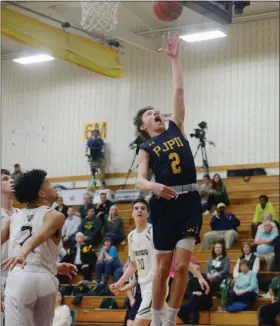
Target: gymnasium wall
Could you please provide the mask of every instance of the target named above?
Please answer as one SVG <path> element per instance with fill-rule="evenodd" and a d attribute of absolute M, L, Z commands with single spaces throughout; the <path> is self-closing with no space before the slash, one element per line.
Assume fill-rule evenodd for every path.
<path fill-rule="evenodd" d="M 149 104 L 166 113 L 172 108 L 171 72 L 169 61 L 157 53 L 150 53 L 125 45 L 120 60 L 124 64 L 126 73 L 122 79 L 112 79 L 95 74 L 66 62 L 56 60 L 35 66 L 26 66 L 18 65 L 9 60 L 2 60 L 2 166 L 9 168 L 15 163 L 21 163 L 23 169 L 40 167 L 48 170 L 50 177 L 58 176 L 81 175 L 90 173 L 84 156 L 83 123 L 91 121 L 108 121 L 108 172 L 124 172 L 128 170 L 134 153 L 127 146 L 134 138 L 132 119 L 137 109 Z M 182 55 L 186 93 L 185 97 L 187 110 L 185 128 L 188 136 L 200 121 L 206 121 L 209 127 L 208 138 L 216 143 L 216 147 L 208 147 L 209 165 L 240 164 L 279 161 L 279 19 L 271 19 L 230 26 L 226 27 L 228 38 L 194 44 L 183 44 Z M 190 140 L 193 151 L 197 148 L 197 141 L 192 138 Z M 197 166 L 201 166 L 201 157 L 199 153 L 196 160 Z"/>

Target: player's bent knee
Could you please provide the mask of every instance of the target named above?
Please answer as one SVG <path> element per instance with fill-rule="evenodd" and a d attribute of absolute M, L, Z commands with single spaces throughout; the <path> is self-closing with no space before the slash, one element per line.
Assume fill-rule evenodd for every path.
<path fill-rule="evenodd" d="M 188 273 L 188 263 L 186 262 L 180 262 L 176 263 L 174 267 L 174 272 L 176 278 L 176 274 L 178 276 L 187 275 Z"/>

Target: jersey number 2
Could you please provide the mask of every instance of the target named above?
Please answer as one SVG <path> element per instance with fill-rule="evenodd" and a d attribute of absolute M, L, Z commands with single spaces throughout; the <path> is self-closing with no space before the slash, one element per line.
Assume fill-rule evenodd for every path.
<path fill-rule="evenodd" d="M 172 159 L 171 166 L 173 174 L 176 174 L 181 173 L 181 167 L 179 166 L 180 162 L 180 158 L 178 154 L 174 152 L 172 153 L 170 153 L 168 157 L 171 161 Z"/>

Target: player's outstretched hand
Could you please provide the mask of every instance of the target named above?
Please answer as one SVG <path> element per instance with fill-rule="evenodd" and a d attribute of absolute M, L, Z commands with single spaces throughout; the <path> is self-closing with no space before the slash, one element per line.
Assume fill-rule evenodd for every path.
<path fill-rule="evenodd" d="M 173 189 L 166 186 L 162 184 L 157 183 L 153 183 L 152 188 L 153 189 L 151 189 L 154 194 L 160 197 L 164 198 L 168 200 L 172 199 L 176 197 L 176 193 Z"/>
<path fill-rule="evenodd" d="M 20 253 L 19 252 L 18 256 L 14 257 L 7 258 L 7 259 L 3 261 L 1 265 L 3 270 L 6 271 L 11 270 L 17 265 L 21 265 L 19 266 L 23 269 L 26 264 L 26 258 L 24 254 Z"/>
<path fill-rule="evenodd" d="M 199 283 L 203 291 L 204 290 L 205 290 L 205 294 L 209 294 L 210 290 L 210 288 L 208 282 L 202 277 L 201 277 L 197 280 L 199 280 Z"/>
<path fill-rule="evenodd" d="M 57 264 L 57 273 L 61 275 L 64 275 L 71 279 L 72 279 L 73 276 L 77 275 L 77 271 L 78 271 L 76 266 L 72 264 L 66 263 L 61 263 Z"/>
<path fill-rule="evenodd" d="M 160 48 L 158 51 L 162 53 L 168 57 L 173 58 L 177 58 L 178 56 L 179 51 L 179 47 L 181 40 L 179 37 L 178 33 L 168 33 L 167 37 L 165 36 L 164 36 L 166 44 L 166 48 L 164 49 Z"/>

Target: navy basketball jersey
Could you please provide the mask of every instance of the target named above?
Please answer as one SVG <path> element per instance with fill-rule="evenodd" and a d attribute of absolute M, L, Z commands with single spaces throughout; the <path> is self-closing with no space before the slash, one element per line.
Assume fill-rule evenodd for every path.
<path fill-rule="evenodd" d="M 166 130 L 160 135 L 151 138 L 141 145 L 139 149 L 145 150 L 150 156 L 149 162 L 151 171 L 154 173 L 156 182 L 169 186 L 183 185 L 187 184 L 196 183 L 196 170 L 194 161 L 190 146 L 188 142 L 175 122 L 170 119 L 168 129 Z"/>

